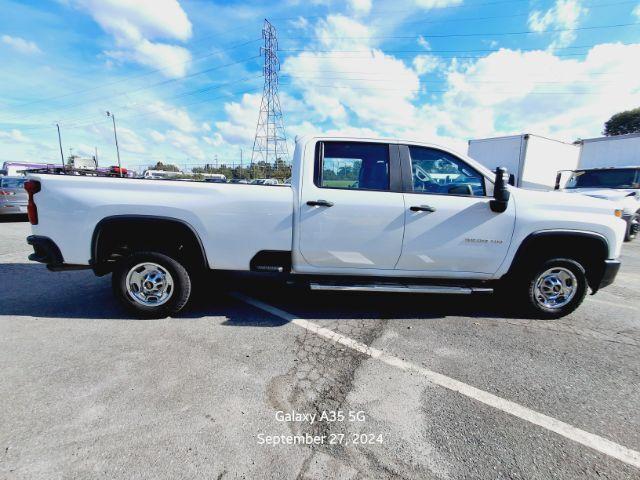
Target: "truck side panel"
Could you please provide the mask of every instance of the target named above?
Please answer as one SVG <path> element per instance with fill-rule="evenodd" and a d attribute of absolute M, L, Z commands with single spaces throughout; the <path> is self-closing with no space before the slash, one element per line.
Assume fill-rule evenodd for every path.
<path fill-rule="evenodd" d="M 248 270 L 251 258 L 261 250 L 291 250 L 293 195 L 290 187 L 167 181 L 48 175 L 34 175 L 30 177 L 41 182 L 43 188 L 35 196 L 40 224 L 33 226 L 33 234 L 50 237 L 60 247 L 65 263 L 88 265 L 91 258 L 91 240 L 96 226 L 103 218 L 121 215 L 139 215 L 175 218 L 189 224 L 202 240 L 210 268 L 233 270 Z"/>

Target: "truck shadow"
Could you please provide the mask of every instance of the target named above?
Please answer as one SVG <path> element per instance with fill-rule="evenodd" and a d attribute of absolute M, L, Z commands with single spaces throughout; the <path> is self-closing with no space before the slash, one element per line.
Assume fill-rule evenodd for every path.
<path fill-rule="evenodd" d="M 222 325 L 231 326 L 277 327 L 284 325 L 287 321 L 238 301 L 228 294 L 236 291 L 268 303 L 288 312 L 309 320 L 332 319 L 336 320 L 371 319 L 414 319 L 425 320 L 449 317 L 477 317 L 512 318 L 492 296 L 461 296 L 364 293 L 313 292 L 287 286 L 283 281 L 232 276 L 209 276 L 195 293 L 190 306 L 175 319 L 184 320 L 216 316 L 227 317 Z M 110 277 L 95 277 L 91 271 L 50 272 L 42 265 L 31 263 L 2 263 L 0 267 L 0 315 L 97 320 L 125 320 L 138 321 L 118 304 L 111 292 Z"/>

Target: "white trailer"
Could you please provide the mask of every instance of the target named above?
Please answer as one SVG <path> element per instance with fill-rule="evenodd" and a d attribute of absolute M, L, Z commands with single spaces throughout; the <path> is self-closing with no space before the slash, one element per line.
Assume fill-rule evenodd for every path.
<path fill-rule="evenodd" d="M 640 166 L 640 133 L 630 134 L 580 140 L 581 148 L 579 164 L 579 168 L 585 169 L 592 168 L 634 166 Z"/>
<path fill-rule="evenodd" d="M 556 175 L 559 170 L 572 170 L 578 167 L 580 148 L 576 145 L 531 134 L 518 135 L 472 140 L 468 141 L 468 155 L 493 171 L 498 167 L 505 166 L 514 177 L 514 183 L 517 187 L 534 190 L 551 190 L 555 187 Z"/>

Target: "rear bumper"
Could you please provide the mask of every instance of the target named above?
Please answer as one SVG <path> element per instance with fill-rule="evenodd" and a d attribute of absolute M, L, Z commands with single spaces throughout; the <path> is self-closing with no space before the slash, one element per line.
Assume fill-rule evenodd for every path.
<path fill-rule="evenodd" d="M 614 281 L 620 268 L 621 263 L 617 260 L 604 260 L 604 268 L 602 277 L 597 288 L 600 289 L 605 287 L 611 285 Z"/>
<path fill-rule="evenodd" d="M 60 250 L 53 240 L 44 236 L 32 235 L 27 237 L 27 243 L 33 247 L 34 251 L 35 252 L 29 255 L 29 260 L 46 264 L 48 269 L 54 271 L 71 270 L 88 269 L 92 267 L 85 265 L 81 265 L 65 264 Z"/>

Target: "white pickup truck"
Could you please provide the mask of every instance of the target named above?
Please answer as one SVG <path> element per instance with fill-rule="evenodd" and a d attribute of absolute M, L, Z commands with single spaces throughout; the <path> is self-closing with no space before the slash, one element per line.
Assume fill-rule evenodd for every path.
<path fill-rule="evenodd" d="M 291 184 L 275 186 L 31 174 L 27 186 L 32 234 L 27 240 L 35 250 L 29 259 L 47 264 L 50 270 L 90 268 L 98 275 L 112 274 L 113 289 L 117 298 L 140 316 L 159 317 L 175 314 L 187 304 L 197 272 L 209 270 L 272 272 L 316 290 L 337 290 L 456 294 L 489 293 L 497 289 L 509 290 L 508 300 L 542 318 L 556 318 L 572 312 L 582 301 L 589 288 L 594 292 L 614 281 L 626 226 L 612 202 L 577 195 L 523 190 L 507 185 L 508 173 L 499 168 L 496 175 L 470 158 L 435 145 L 397 140 L 326 137 L 308 137 L 297 140 Z"/>

